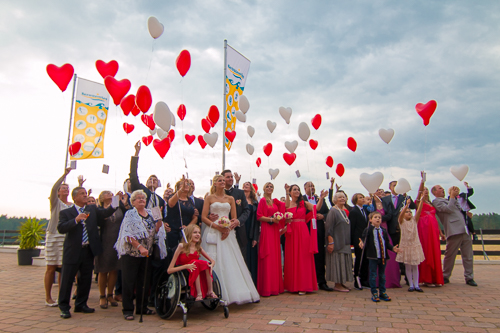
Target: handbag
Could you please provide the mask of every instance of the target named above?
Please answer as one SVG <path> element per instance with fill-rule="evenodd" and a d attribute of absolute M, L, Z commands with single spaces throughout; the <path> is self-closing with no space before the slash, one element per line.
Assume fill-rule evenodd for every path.
<path fill-rule="evenodd" d="M 212 224 L 210 226 L 209 232 L 207 233 L 206 238 L 207 244 L 217 245 L 217 236 L 216 232 L 212 232 L 212 227 L 213 221 Z"/>

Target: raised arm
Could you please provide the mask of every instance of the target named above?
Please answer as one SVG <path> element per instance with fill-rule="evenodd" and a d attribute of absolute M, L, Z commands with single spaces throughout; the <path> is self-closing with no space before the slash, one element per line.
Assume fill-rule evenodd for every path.
<path fill-rule="evenodd" d="M 70 168 L 66 168 L 64 174 L 56 181 L 51 190 L 50 199 L 50 205 L 51 211 L 54 206 L 58 204 L 58 191 L 60 186 L 61 186 L 65 179 L 72 169 Z"/>
<path fill-rule="evenodd" d="M 410 204 L 410 199 L 407 199 L 405 206 L 402 208 L 399 214 L 398 219 L 399 224 L 402 224 L 404 221 L 404 215 Z"/>
<path fill-rule="evenodd" d="M 139 140 L 135 145 L 135 154 L 131 159 L 130 172 L 129 177 L 130 175 L 131 188 L 132 192 L 136 190 L 143 189 L 143 191 L 146 187 L 142 184 L 140 183 L 137 172 L 138 166 L 139 153 L 141 148 L 141 144 Z"/>
<path fill-rule="evenodd" d="M 415 215 L 415 221 L 417 221 L 417 223 L 418 223 L 421 213 L 423 206 L 424 200 L 420 200 L 419 205 L 418 203 L 418 208 Z"/>
<path fill-rule="evenodd" d="M 324 202 L 325 197 L 330 193 L 325 190 L 322 190 L 321 193 L 320 198 L 317 204 L 317 210 L 319 211 L 321 208 Z"/>

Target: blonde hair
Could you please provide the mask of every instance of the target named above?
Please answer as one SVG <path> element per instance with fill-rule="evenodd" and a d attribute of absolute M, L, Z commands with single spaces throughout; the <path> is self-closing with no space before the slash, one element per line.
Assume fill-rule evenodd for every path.
<path fill-rule="evenodd" d="M 108 193 L 112 194 L 112 192 L 108 190 L 105 190 L 103 191 L 99 194 L 97 202 L 97 206 L 104 207 L 104 195 Z"/>
<path fill-rule="evenodd" d="M 223 178 L 225 177 L 221 175 L 218 175 L 214 176 L 212 181 L 212 185 L 210 189 L 210 194 L 214 194 L 216 191 L 216 182 L 217 182 L 219 178 Z"/>
<path fill-rule="evenodd" d="M 263 189 L 264 193 L 263 196 L 266 200 L 266 202 L 268 206 L 272 206 L 273 205 L 273 201 L 270 195 L 268 195 L 265 191 L 265 189 L 269 184 L 273 186 L 274 189 L 274 185 L 270 182 L 266 182 Z"/>
<path fill-rule="evenodd" d="M 192 236 L 195 229 L 195 228 L 201 231 L 200 227 L 198 225 L 192 224 L 194 225 L 189 225 L 184 229 L 184 233 L 186 237 L 187 241 L 187 244 L 183 237 L 182 236 L 181 243 L 183 246 L 183 252 L 187 254 L 190 254 L 190 245 L 192 240 Z M 197 252 L 201 254 L 201 237 L 200 240 L 195 246 Z"/>

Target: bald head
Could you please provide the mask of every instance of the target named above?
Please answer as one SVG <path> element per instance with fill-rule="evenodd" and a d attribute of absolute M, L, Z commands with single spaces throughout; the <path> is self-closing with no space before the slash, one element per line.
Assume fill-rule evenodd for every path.
<path fill-rule="evenodd" d="M 444 198 L 445 196 L 445 192 L 444 188 L 440 185 L 436 185 L 432 187 L 431 192 L 436 198 Z"/>

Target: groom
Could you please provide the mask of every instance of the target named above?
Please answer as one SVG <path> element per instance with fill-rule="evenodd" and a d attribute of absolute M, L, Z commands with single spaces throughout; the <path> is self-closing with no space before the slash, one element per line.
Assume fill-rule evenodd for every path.
<path fill-rule="evenodd" d="M 234 187 L 233 186 L 234 179 L 231 170 L 225 170 L 221 172 L 225 180 L 225 194 L 232 196 L 235 200 L 236 207 L 237 213 L 237 217 L 230 217 L 233 218 L 237 218 L 236 222 L 237 226 L 234 228 L 236 232 L 236 236 L 242 255 L 246 263 L 247 259 L 246 251 L 247 241 L 246 231 L 244 225 L 249 215 L 249 210 L 247 201 L 245 195 L 244 191 Z"/>

